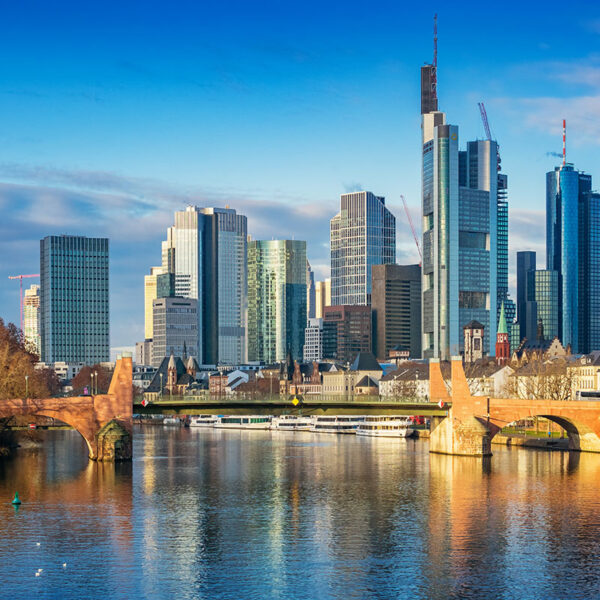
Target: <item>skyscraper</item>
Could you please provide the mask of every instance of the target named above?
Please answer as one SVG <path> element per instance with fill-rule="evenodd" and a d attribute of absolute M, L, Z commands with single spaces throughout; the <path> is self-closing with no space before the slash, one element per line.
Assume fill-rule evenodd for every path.
<path fill-rule="evenodd" d="M 547 269 L 559 272 L 559 336 L 564 346 L 570 345 L 573 352 L 581 352 L 579 324 L 580 297 L 579 282 L 580 256 L 580 223 L 579 208 L 585 197 L 591 190 L 591 175 L 576 171 L 572 164 L 565 163 L 546 174 L 546 194 L 547 208 L 546 219 Z"/>
<path fill-rule="evenodd" d="M 462 328 L 473 319 L 483 326 L 485 352 L 494 355 L 499 301 L 507 296 L 508 233 L 507 220 L 507 178 L 498 173 L 498 149 L 495 141 L 487 140 L 469 142 L 465 151 L 458 151 L 458 126 L 446 124 L 446 114 L 438 111 L 435 90 L 437 60 L 431 65 L 427 65 L 421 70 L 422 154 L 422 201 L 423 235 L 422 291 L 423 299 L 423 356 L 445 359 L 460 352 L 463 345 Z"/>
<path fill-rule="evenodd" d="M 315 318 L 316 314 L 316 293 L 314 273 L 308 260 L 306 262 L 306 273 L 307 295 L 307 319 Z"/>
<path fill-rule="evenodd" d="M 195 206 L 188 206 L 185 211 L 175 212 L 175 226 L 170 230 L 168 242 L 163 244 L 163 261 L 174 253 L 175 291 L 176 296 L 198 299 L 198 361 L 207 364 L 239 364 L 247 361 L 247 219 L 231 208 L 199 208 Z"/>
<path fill-rule="evenodd" d="M 531 277 L 529 273 L 536 270 L 536 253 L 532 251 L 517 252 L 517 305 L 520 336 L 520 340 L 526 338 L 531 342 L 535 341 L 537 333 L 537 307 L 535 301 L 535 283 L 531 284 Z"/>
<path fill-rule="evenodd" d="M 285 360 L 289 351 L 294 359 L 301 360 L 307 321 L 306 242 L 294 240 L 274 240 L 270 241 L 249 241 L 248 247 L 248 360 L 260 360 L 270 363 Z"/>
<path fill-rule="evenodd" d="M 538 322 L 536 328 L 536 333 L 532 340 L 538 339 L 537 331 L 541 322 L 544 339 L 551 340 L 555 337 L 559 337 L 559 315 L 560 311 L 559 292 L 559 283 L 560 279 L 558 271 L 550 270 L 537 270 L 528 272 L 528 278 L 533 280 L 533 288 L 534 286 Z"/>
<path fill-rule="evenodd" d="M 381 360 L 388 360 L 391 351 L 395 346 L 399 346 L 408 351 L 411 358 L 421 358 L 421 269 L 419 265 L 374 265 L 372 271 L 373 346 L 373 352 Z"/>
<path fill-rule="evenodd" d="M 198 301 L 194 299 L 175 297 L 164 297 L 153 300 L 153 315 L 154 319 L 153 328 L 154 335 L 151 347 L 152 366 L 158 367 L 166 356 L 172 353 L 178 357 L 182 357 L 185 352 L 188 356 L 196 357 L 197 353 L 198 333 L 197 335 L 198 320 L 197 315 Z"/>
<path fill-rule="evenodd" d="M 323 281 L 317 281 L 315 287 L 315 294 L 316 308 L 315 312 L 316 318 L 323 318 L 324 314 L 324 308 L 331 305 L 331 279 L 329 278 Z"/>
<path fill-rule="evenodd" d="M 345 362 L 352 362 L 360 352 L 371 352 L 372 344 L 372 313 L 370 307 L 362 305 L 350 305 L 346 306 L 334 306 L 326 307 L 323 322 L 323 358 L 332 359 Z"/>
<path fill-rule="evenodd" d="M 589 192 L 580 195 L 579 212 L 579 293 L 579 330 L 580 352 L 588 353 L 600 349 L 600 194 Z"/>
<path fill-rule="evenodd" d="M 109 337 L 109 239 L 61 235 L 44 237 L 40 243 L 40 272 L 41 358 L 43 362 L 52 363 L 59 361 L 70 362 L 82 362 L 89 365 L 110 360 Z"/>
<path fill-rule="evenodd" d="M 40 339 L 39 323 L 40 317 L 40 286 L 36 284 L 32 284 L 25 292 L 23 302 L 24 334 L 25 341 L 30 349 L 39 355 L 41 346 Z"/>
<path fill-rule="evenodd" d="M 158 275 L 163 273 L 163 267 L 151 267 L 151 271 L 150 274 L 144 277 L 144 295 L 145 339 L 150 340 L 153 338 L 153 301 L 158 298 L 157 289 L 157 279 Z"/>
<path fill-rule="evenodd" d="M 376 196 L 369 191 L 341 194 L 340 212 L 331 219 L 330 228 L 331 252 L 331 292 L 333 305 L 369 305 L 371 292 L 371 266 L 378 264 L 395 263 L 395 241 L 396 229 L 395 216 L 385 207 L 385 198 Z"/>

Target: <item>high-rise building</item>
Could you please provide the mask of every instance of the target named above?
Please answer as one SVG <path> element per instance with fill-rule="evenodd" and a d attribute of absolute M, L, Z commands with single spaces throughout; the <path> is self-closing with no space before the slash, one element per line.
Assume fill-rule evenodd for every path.
<path fill-rule="evenodd" d="M 550 270 L 537 270 L 528 273 L 529 278 L 533 280 L 537 310 L 538 326 L 541 321 L 544 339 L 551 340 L 555 337 L 559 337 L 559 315 L 560 311 L 559 292 L 559 287 L 560 277 L 558 271 Z M 536 327 L 536 334 L 533 339 L 538 339 L 537 331 Z"/>
<path fill-rule="evenodd" d="M 589 353 L 595 350 L 600 350 L 600 194 L 589 192 L 581 194 L 579 206 L 579 316 L 579 330 L 580 352 Z"/>
<path fill-rule="evenodd" d="M 323 357 L 323 318 L 310 318 L 305 333 L 305 339 L 303 353 L 303 357 L 305 362 L 321 361 Z"/>
<path fill-rule="evenodd" d="M 41 346 L 40 339 L 39 323 L 40 315 L 40 286 L 36 284 L 32 284 L 25 292 L 23 302 L 24 336 L 27 347 L 39 355 Z"/>
<path fill-rule="evenodd" d="M 536 270 L 536 253 L 532 251 L 517 252 L 517 305 L 520 334 L 520 340 L 526 338 L 530 341 L 536 340 L 537 324 L 537 308 L 535 300 L 535 286 L 532 282 L 529 273 Z"/>
<path fill-rule="evenodd" d="M 487 140 L 469 142 L 465 151 L 458 151 L 458 126 L 447 124 L 445 113 L 438 111 L 435 91 L 436 65 L 425 65 L 421 73 L 422 88 L 421 99 L 422 127 L 422 200 L 423 237 L 422 290 L 423 302 L 423 336 L 422 347 L 424 356 L 446 359 L 461 352 L 464 342 L 462 328 L 472 320 L 484 326 L 484 352 L 494 355 L 499 301 L 507 296 L 508 234 L 507 177 L 498 173 L 498 148 L 495 141 Z"/>
<path fill-rule="evenodd" d="M 373 346 L 375 355 L 381 360 L 387 360 L 390 355 L 390 350 L 397 346 L 408 351 L 411 358 L 421 358 L 421 269 L 419 265 L 372 265 L 372 298 L 371 307 L 373 311 Z"/>
<path fill-rule="evenodd" d="M 371 307 L 362 305 L 341 305 L 326 307 L 323 320 L 323 358 L 334 359 L 344 362 L 352 362 L 359 352 L 371 352 L 372 342 L 372 324 Z"/>
<path fill-rule="evenodd" d="M 301 360 L 307 321 L 306 242 L 294 240 L 274 240 L 270 241 L 248 241 L 248 360 L 269 362 L 284 361 L 289 351 L 294 359 Z"/>
<path fill-rule="evenodd" d="M 195 206 L 188 206 L 185 211 L 175 212 L 175 225 L 169 231 L 169 238 L 163 246 L 163 260 L 174 255 L 175 291 L 176 296 L 201 300 L 198 309 L 198 361 L 207 364 L 239 364 L 247 361 L 247 219 L 230 208 L 199 208 Z"/>
<path fill-rule="evenodd" d="M 331 280 L 329 278 L 323 281 L 317 281 L 315 287 L 316 308 L 315 312 L 316 318 L 323 318 L 325 306 L 331 306 Z"/>
<path fill-rule="evenodd" d="M 145 339 L 152 339 L 153 335 L 153 301 L 158 298 L 157 289 L 157 278 L 159 274 L 163 273 L 163 267 L 151 267 L 150 274 L 144 277 L 144 302 L 145 332 Z"/>
<path fill-rule="evenodd" d="M 579 324 L 580 296 L 579 283 L 580 255 L 580 236 L 579 207 L 585 197 L 591 190 L 591 175 L 576 171 L 572 164 L 566 163 L 546 174 L 546 192 L 547 210 L 546 219 L 547 269 L 559 271 L 559 338 L 564 346 L 570 345 L 573 352 L 581 352 Z"/>
<path fill-rule="evenodd" d="M 306 274 L 307 296 L 307 319 L 316 318 L 316 291 L 314 273 L 312 269 L 308 260 L 306 262 Z"/>
<path fill-rule="evenodd" d="M 153 312 L 154 318 L 153 329 L 154 335 L 151 346 L 152 358 L 152 366 L 158 367 L 166 356 L 173 354 L 179 357 L 184 355 L 184 350 L 187 355 L 196 358 L 198 353 L 198 319 L 197 315 L 199 302 L 195 299 L 176 297 L 156 298 L 153 302 Z"/>
<path fill-rule="evenodd" d="M 110 357 L 109 334 L 109 239 L 62 235 L 45 237 L 40 243 L 40 312 L 41 358 L 43 362 L 52 363 L 59 361 L 70 362 L 79 362 L 90 365 L 108 361 Z"/>
<path fill-rule="evenodd" d="M 385 198 L 376 196 L 369 191 L 341 194 L 340 211 L 330 222 L 331 259 L 331 301 L 333 305 L 369 305 L 371 298 L 371 269 L 373 265 L 395 263 L 396 228 L 395 217 L 385 206 Z"/>

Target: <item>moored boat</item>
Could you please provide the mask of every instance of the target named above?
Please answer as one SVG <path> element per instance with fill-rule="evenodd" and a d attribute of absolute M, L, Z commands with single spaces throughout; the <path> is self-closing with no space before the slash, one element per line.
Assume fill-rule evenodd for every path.
<path fill-rule="evenodd" d="M 317 433 L 355 434 L 358 426 L 365 418 L 364 416 L 341 416 L 337 415 L 331 416 L 320 415 L 315 417 L 310 430 Z"/>
<path fill-rule="evenodd" d="M 356 433 L 358 435 L 376 437 L 399 437 L 403 438 L 411 436 L 415 430 L 411 427 L 412 423 L 411 418 L 406 416 L 397 416 L 381 415 L 379 416 L 367 416 L 358 426 Z"/>
<path fill-rule="evenodd" d="M 263 430 L 270 429 L 272 416 L 252 415 L 243 416 L 219 416 L 214 425 L 215 428 L 230 429 L 250 429 Z"/>
<path fill-rule="evenodd" d="M 191 416 L 189 422 L 190 427 L 205 427 L 213 428 L 218 419 L 217 415 L 199 415 L 197 416 Z"/>
<path fill-rule="evenodd" d="M 273 417 L 271 424 L 271 429 L 275 430 L 290 431 L 308 431 L 312 428 L 313 420 L 310 416 L 288 415 L 283 415 L 278 417 Z"/>
<path fill-rule="evenodd" d="M 165 417 L 162 422 L 163 422 L 163 425 L 170 425 L 178 426 L 182 425 L 182 421 L 179 418 L 175 417 Z"/>

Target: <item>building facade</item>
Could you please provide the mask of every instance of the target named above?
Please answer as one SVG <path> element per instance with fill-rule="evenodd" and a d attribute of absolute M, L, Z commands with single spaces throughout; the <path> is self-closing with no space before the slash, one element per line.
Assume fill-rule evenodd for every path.
<path fill-rule="evenodd" d="M 250 361 L 264 361 L 268 363 L 285 360 L 288 350 L 294 359 L 301 360 L 304 343 L 304 335 L 307 321 L 306 242 L 295 240 L 273 240 L 269 241 L 248 241 L 248 356 Z"/>
<path fill-rule="evenodd" d="M 41 360 L 46 363 L 54 363 L 60 361 L 71 363 L 81 362 L 90 365 L 108 361 L 110 357 L 109 333 L 109 242 L 107 238 L 94 238 L 62 235 L 45 237 L 40 243 L 40 318 Z"/>
<path fill-rule="evenodd" d="M 367 191 L 341 194 L 340 211 L 330 222 L 331 261 L 331 305 L 369 305 L 371 300 L 371 270 L 373 265 L 394 263 L 396 247 L 396 224 L 394 215 L 385 207 L 385 199 Z"/>
<path fill-rule="evenodd" d="M 536 253 L 532 251 L 524 251 L 522 252 L 517 252 L 517 306 L 519 325 L 520 339 L 526 338 L 533 341 L 536 337 L 537 325 L 537 308 L 535 300 L 535 289 L 531 282 L 533 276 L 528 275 L 532 272 L 536 270 Z"/>
<path fill-rule="evenodd" d="M 591 190 L 591 176 L 575 170 L 572 164 L 566 163 L 546 174 L 546 195 L 547 209 L 546 218 L 547 268 L 559 272 L 559 336 L 564 346 L 570 345 L 573 352 L 580 352 L 579 311 L 580 307 L 579 272 L 580 265 L 579 206 L 583 199 Z"/>
<path fill-rule="evenodd" d="M 153 305 L 153 327 L 154 335 L 151 346 L 152 358 L 151 365 L 158 368 L 165 357 L 171 354 L 178 356 L 186 355 L 196 358 L 198 353 L 198 300 L 179 297 L 167 297 L 154 300 Z"/>
<path fill-rule="evenodd" d="M 40 285 L 34 284 L 25 291 L 23 301 L 23 314 L 24 338 L 28 348 L 35 352 L 39 356 L 41 348 L 40 329 Z"/>
<path fill-rule="evenodd" d="M 230 208 L 199 208 L 195 206 L 188 206 L 185 211 L 175 212 L 175 226 L 169 230 L 169 238 L 163 246 L 163 260 L 174 260 L 175 292 L 176 296 L 200 300 L 198 308 L 198 362 L 208 364 L 240 364 L 247 361 L 247 218 Z"/>
<path fill-rule="evenodd" d="M 372 270 L 372 299 L 371 306 L 373 313 L 373 351 L 379 360 L 388 360 L 391 351 L 397 345 L 409 351 L 410 358 L 421 358 L 421 265 L 373 265 Z"/>
<path fill-rule="evenodd" d="M 303 360 L 306 362 L 320 361 L 323 357 L 323 318 L 315 318 L 313 319 L 309 319 L 307 327 L 305 331 L 305 337 L 303 353 Z"/>
<path fill-rule="evenodd" d="M 323 359 L 333 359 L 343 362 L 352 362 L 358 353 L 363 352 L 371 353 L 372 344 L 372 315 L 370 306 L 357 305 L 326 306 L 323 321 Z"/>
<path fill-rule="evenodd" d="M 530 285 L 532 280 L 536 300 L 537 318 L 536 335 L 529 340 L 534 341 L 539 339 L 541 332 L 543 335 L 543 339 L 551 340 L 555 337 L 560 337 L 560 330 L 559 326 L 560 320 L 560 277 L 558 271 L 548 270 L 537 270 L 529 273 Z"/>
<path fill-rule="evenodd" d="M 306 266 L 306 274 L 307 296 L 307 319 L 316 318 L 316 291 L 314 273 L 312 269 L 308 260 L 307 259 Z"/>
<path fill-rule="evenodd" d="M 315 301 L 316 305 L 315 316 L 317 318 L 323 318 L 324 312 L 324 308 L 331 305 L 331 280 L 329 278 L 323 281 L 317 281 L 315 285 Z"/>

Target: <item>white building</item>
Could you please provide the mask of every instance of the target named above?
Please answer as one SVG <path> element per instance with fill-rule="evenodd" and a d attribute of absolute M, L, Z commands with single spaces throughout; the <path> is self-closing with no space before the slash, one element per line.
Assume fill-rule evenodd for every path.
<path fill-rule="evenodd" d="M 308 320 L 308 325 L 305 331 L 305 337 L 303 355 L 304 362 L 320 361 L 323 357 L 323 318 L 312 318 Z"/>
<path fill-rule="evenodd" d="M 34 284 L 25 290 L 23 302 L 23 318 L 24 334 L 25 340 L 29 347 L 39 355 L 41 350 L 39 326 L 40 310 L 40 285 Z"/>

